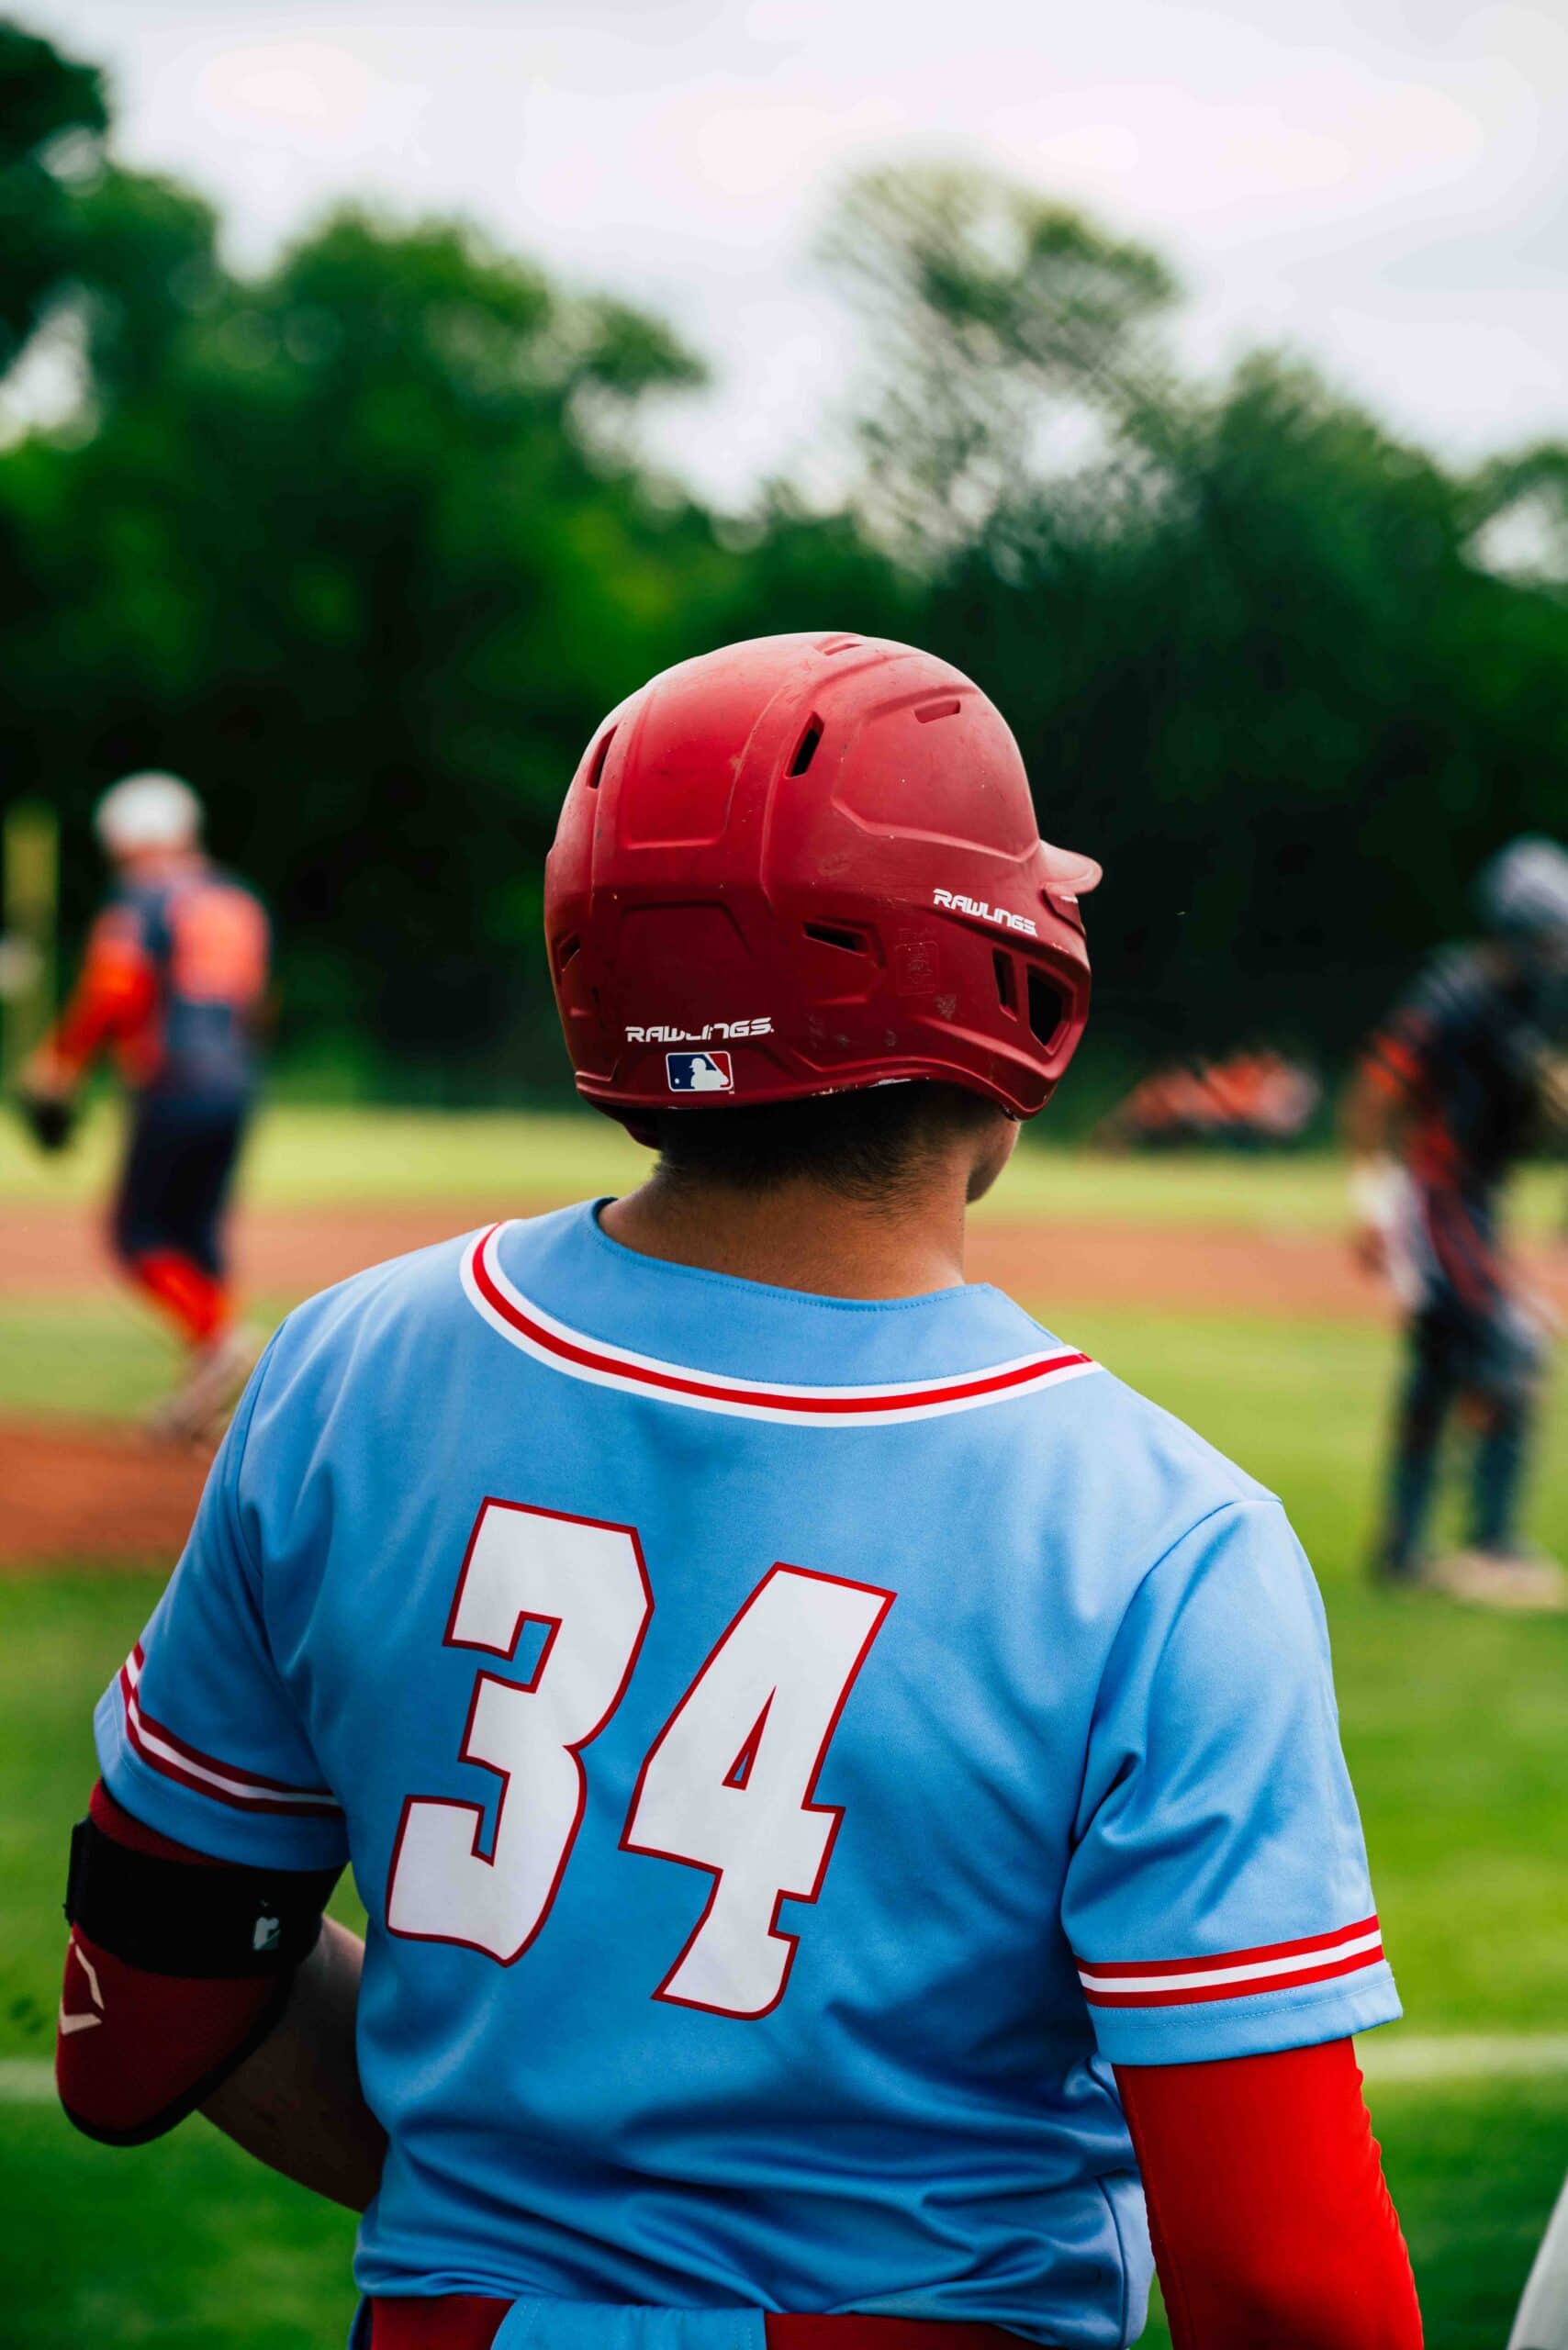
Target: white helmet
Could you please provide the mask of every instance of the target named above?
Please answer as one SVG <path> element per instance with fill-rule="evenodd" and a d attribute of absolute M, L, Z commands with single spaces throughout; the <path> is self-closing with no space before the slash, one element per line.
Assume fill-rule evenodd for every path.
<path fill-rule="evenodd" d="M 118 856 L 151 850 L 175 849 L 193 845 L 200 836 L 203 812 L 200 801 L 188 785 L 172 774 L 147 772 L 126 777 L 110 788 L 99 801 L 95 821 L 99 841 L 108 855 Z"/>
<path fill-rule="evenodd" d="M 1482 912 L 1488 927 L 1505 936 L 1568 938 L 1568 853 L 1553 840 L 1539 835 L 1527 835 L 1518 839 L 1494 857 L 1480 876 L 1479 895 Z"/>

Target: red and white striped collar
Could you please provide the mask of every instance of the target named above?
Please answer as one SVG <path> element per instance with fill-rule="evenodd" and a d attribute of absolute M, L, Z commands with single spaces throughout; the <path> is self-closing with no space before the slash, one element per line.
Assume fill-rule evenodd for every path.
<path fill-rule="evenodd" d="M 854 1386 L 791 1386 L 707 1372 L 615 1346 L 574 1330 L 522 1294 L 499 1267 L 497 1247 L 508 1225 L 498 1225 L 477 1236 L 463 1254 L 462 1276 L 465 1292 L 479 1315 L 508 1341 L 558 1372 L 600 1386 L 693 1409 L 782 1425 L 884 1426 L 968 1410 L 1074 1379 L 1099 1369 L 1085 1354 L 1057 1349 L 1026 1355 L 980 1370 L 942 1378 Z"/>

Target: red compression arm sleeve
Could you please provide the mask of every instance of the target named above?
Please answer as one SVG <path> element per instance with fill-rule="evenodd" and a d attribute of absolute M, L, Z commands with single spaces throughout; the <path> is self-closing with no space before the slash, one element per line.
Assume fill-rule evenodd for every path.
<path fill-rule="evenodd" d="M 90 937 L 83 969 L 74 993 L 51 1039 L 52 1055 L 63 1073 L 74 1081 L 107 1041 L 131 1034 L 150 1018 L 156 1000 L 156 979 L 133 917 L 116 907 L 99 916 Z"/>
<path fill-rule="evenodd" d="M 1383 2179 L 1351 2043 L 1346 2040 L 1305 2049 L 1200 2065 L 1115 2069 L 1143 2178 L 1156 2257 L 1175 2350 L 1420 2350 L 1421 2321 L 1408 2255 Z"/>
<path fill-rule="evenodd" d="M 58 2094 L 70 2119 L 88 2134 L 112 2143 L 136 2143 L 162 2133 L 195 2107 L 273 2024 L 288 1986 L 263 1976 L 212 1980 L 154 1974 L 124 1962 L 73 1926 L 67 1950 L 58 2027 L 56 2074 Z M 130 1851 L 202 1870 L 222 1866 L 140 1824 L 98 1784 L 92 1792 L 91 1816 L 100 1830 Z"/>

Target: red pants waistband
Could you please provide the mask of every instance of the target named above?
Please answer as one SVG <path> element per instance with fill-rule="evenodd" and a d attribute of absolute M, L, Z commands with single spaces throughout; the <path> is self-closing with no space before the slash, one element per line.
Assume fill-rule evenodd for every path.
<path fill-rule="evenodd" d="M 765 2314 L 767 2350 L 1018 2350 L 1018 2337 L 997 2328 L 872 2316 Z M 379 2299 L 372 2301 L 369 2350 L 489 2350 L 510 2302 L 469 2295 L 428 2299 Z"/>

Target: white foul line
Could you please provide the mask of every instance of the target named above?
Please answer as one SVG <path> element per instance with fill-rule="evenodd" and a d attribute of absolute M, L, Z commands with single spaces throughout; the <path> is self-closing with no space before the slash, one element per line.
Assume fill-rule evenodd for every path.
<path fill-rule="evenodd" d="M 53 2064 L 47 2059 L 16 2058 L 0 2061 L 0 2104 L 17 2105 L 49 2105 L 55 2101 Z"/>
<path fill-rule="evenodd" d="M 1357 2039 L 1357 2057 L 1372 2087 L 1455 2080 L 1559 2075 L 1568 2071 L 1568 2034 L 1405 2035 L 1396 2031 L 1391 2033 L 1377 2031 Z"/>

